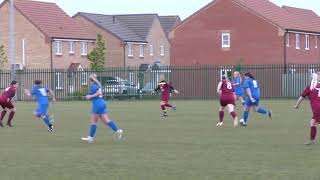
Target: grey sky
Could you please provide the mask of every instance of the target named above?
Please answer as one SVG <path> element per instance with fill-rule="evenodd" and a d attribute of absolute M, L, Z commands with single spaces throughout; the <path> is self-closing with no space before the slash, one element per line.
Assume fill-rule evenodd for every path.
<path fill-rule="evenodd" d="M 161 15 L 180 15 L 181 18 L 184 19 L 192 14 L 213 0 L 115 0 L 51 0 L 38 0 L 41 1 L 47 1 L 56 3 L 71 16 L 78 12 L 88 12 L 106 14 L 117 14 L 140 13 L 157 13 Z M 269 0 L 280 6 L 285 5 L 308 9 L 314 10 L 320 16 L 320 0 Z"/>

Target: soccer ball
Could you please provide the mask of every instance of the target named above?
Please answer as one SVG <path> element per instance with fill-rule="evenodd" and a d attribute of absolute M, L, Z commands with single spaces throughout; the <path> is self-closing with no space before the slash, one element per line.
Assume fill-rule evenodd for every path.
<path fill-rule="evenodd" d="M 244 119 L 240 119 L 239 121 L 242 126 L 244 123 Z"/>

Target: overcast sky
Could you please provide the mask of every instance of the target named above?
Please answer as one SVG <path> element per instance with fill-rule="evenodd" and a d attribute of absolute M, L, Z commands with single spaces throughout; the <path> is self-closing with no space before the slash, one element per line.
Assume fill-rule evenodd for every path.
<path fill-rule="evenodd" d="M 38 0 L 43 1 L 54 2 L 56 3 L 71 16 L 78 12 L 86 12 L 106 14 L 117 14 L 140 13 L 157 13 L 161 15 L 179 15 L 183 19 L 189 16 L 199 9 L 207 4 L 213 0 Z M 320 0 L 269 0 L 280 6 L 285 5 L 314 10 L 320 16 Z M 0 0 L 1 3 L 4 0 Z"/>

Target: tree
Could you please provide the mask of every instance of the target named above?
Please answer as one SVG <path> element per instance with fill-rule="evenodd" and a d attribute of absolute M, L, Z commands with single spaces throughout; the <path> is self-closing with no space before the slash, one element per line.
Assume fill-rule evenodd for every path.
<path fill-rule="evenodd" d="M 3 45 L 1 45 L 0 48 L 0 67 L 1 69 L 6 62 L 7 64 L 7 57 L 5 53 L 5 50 Z"/>
<path fill-rule="evenodd" d="M 102 38 L 102 36 L 101 34 L 97 34 L 96 45 L 94 49 L 89 53 L 88 58 L 90 62 L 90 66 L 92 70 L 102 70 L 104 68 L 105 60 L 106 51 L 105 42 Z"/>

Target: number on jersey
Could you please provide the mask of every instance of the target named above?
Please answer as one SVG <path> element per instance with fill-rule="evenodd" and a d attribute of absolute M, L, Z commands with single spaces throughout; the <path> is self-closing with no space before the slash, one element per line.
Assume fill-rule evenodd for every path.
<path fill-rule="evenodd" d="M 46 89 L 44 88 L 39 88 L 41 89 L 37 89 L 39 90 L 41 95 L 43 96 L 47 96 L 48 95 Z"/>
<path fill-rule="evenodd" d="M 229 82 L 227 82 L 227 89 L 231 90 L 232 88 L 232 84 Z"/>
<path fill-rule="evenodd" d="M 252 81 L 253 85 L 254 88 L 258 88 L 258 84 L 256 80 L 254 80 Z"/>

